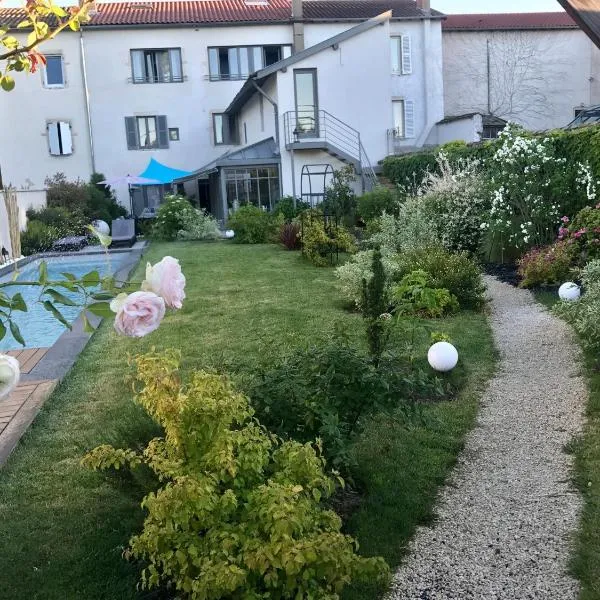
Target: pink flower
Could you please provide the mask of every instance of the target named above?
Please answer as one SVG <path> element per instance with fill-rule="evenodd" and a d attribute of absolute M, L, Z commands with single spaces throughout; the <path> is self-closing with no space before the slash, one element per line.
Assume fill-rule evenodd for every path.
<path fill-rule="evenodd" d="M 165 314 L 165 301 L 153 292 L 139 291 L 129 295 L 121 294 L 111 302 L 111 308 L 116 314 L 114 325 L 115 330 L 120 334 L 130 337 L 143 337 L 158 328 Z"/>
<path fill-rule="evenodd" d="M 568 216 L 563 216 L 561 219 L 562 222 L 565 223 L 565 224 L 570 222 L 570 220 Z"/>
<path fill-rule="evenodd" d="M 163 299 L 167 307 L 177 309 L 182 308 L 182 303 L 186 296 L 184 291 L 186 280 L 182 272 L 178 260 L 170 256 L 166 256 L 158 263 L 153 266 L 148 262 L 146 272 L 146 278 L 142 284 L 142 290 L 154 292 Z"/>
<path fill-rule="evenodd" d="M 558 239 L 561 240 L 568 235 L 568 229 L 564 227 L 560 227 L 558 233 Z"/>

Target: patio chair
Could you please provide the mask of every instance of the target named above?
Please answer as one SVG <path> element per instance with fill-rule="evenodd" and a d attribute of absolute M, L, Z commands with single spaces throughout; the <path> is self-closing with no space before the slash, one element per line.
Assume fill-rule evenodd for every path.
<path fill-rule="evenodd" d="M 134 219 L 119 219 L 112 221 L 112 242 L 110 246 L 111 248 L 119 246 L 126 246 L 131 247 L 136 242 L 135 227 L 135 223 Z"/>

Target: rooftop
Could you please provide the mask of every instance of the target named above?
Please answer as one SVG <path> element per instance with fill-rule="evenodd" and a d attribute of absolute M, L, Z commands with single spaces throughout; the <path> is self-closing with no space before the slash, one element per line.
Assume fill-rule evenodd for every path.
<path fill-rule="evenodd" d="M 549 29 L 577 29 L 579 25 L 565 12 L 539 12 L 535 13 L 512 13 L 490 14 L 460 14 L 448 15 L 442 25 L 444 31 L 479 31 L 502 30 L 526 30 Z"/>
<path fill-rule="evenodd" d="M 257 2 L 242 0 L 187 0 L 185 1 L 173 1 L 97 3 L 95 13 L 84 27 L 155 26 L 207 26 L 221 24 L 246 23 L 262 24 L 269 23 L 286 23 L 291 21 L 291 0 L 272 0 Z M 304 21 L 357 21 L 369 19 L 392 9 L 392 19 L 402 20 L 406 19 L 443 18 L 442 13 L 432 10 L 430 16 L 418 8 L 414 0 L 305 0 L 303 5 L 304 9 Z M 15 27 L 24 17 L 24 11 L 17 8 L 0 9 L 0 23 Z"/>

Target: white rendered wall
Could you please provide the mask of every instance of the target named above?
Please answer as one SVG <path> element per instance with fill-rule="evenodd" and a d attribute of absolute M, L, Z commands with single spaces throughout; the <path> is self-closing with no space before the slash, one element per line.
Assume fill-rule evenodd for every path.
<path fill-rule="evenodd" d="M 530 129 L 539 130 L 563 127 L 573 119 L 575 106 L 600 103 L 600 52 L 581 30 L 538 30 L 534 31 L 460 32 L 443 32 L 445 98 L 446 116 L 453 116 L 475 111 L 488 113 L 487 41 L 491 43 L 491 110 L 496 116 L 517 122 Z"/>
<path fill-rule="evenodd" d="M 483 131 L 482 116 L 477 114 L 466 118 L 436 125 L 429 136 L 426 141 L 426 145 L 439 145 L 455 141 L 464 141 L 468 143 L 480 142 Z"/>

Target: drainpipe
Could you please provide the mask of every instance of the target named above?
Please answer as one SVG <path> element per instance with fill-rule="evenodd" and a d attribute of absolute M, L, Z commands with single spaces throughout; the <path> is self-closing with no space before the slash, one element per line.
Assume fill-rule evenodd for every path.
<path fill-rule="evenodd" d="M 96 172 L 95 156 L 94 149 L 93 133 L 90 106 L 90 99 L 87 75 L 84 41 L 83 36 L 83 32 L 80 28 L 80 44 L 81 64 L 81 68 L 85 102 L 85 109 L 87 122 L 90 156 L 92 173 Z"/>
<path fill-rule="evenodd" d="M 294 53 L 304 50 L 304 33 L 303 10 L 303 0 L 292 0 L 291 4 L 292 14 L 291 13 L 293 29 L 293 47 Z"/>
<path fill-rule="evenodd" d="M 487 39 L 486 46 L 486 61 L 487 83 L 487 114 L 491 116 L 491 62 L 490 45 L 490 41 L 491 40 Z"/>

